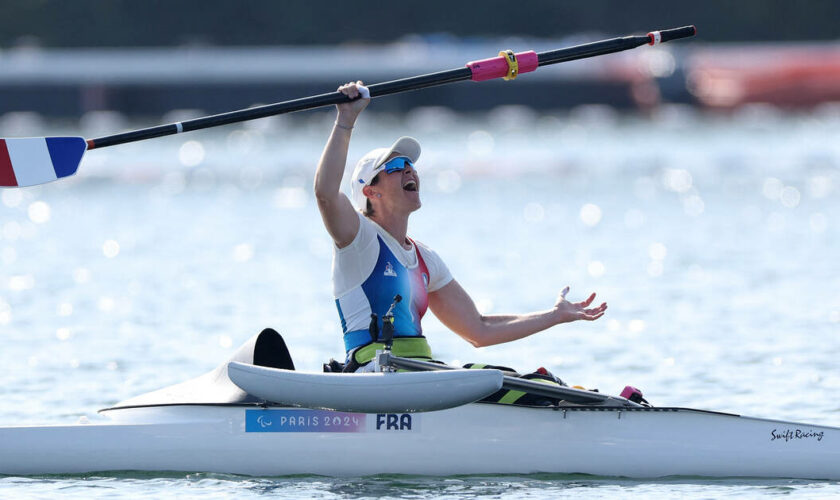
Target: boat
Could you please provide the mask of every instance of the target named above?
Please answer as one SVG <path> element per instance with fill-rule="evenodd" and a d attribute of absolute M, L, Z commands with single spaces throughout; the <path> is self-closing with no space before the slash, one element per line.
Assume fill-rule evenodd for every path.
<path fill-rule="evenodd" d="M 835 44 L 800 43 L 793 45 L 738 45 L 708 47 L 695 51 L 688 59 L 687 87 L 700 104 L 713 109 L 728 110 L 752 104 L 768 105 L 789 110 L 814 108 L 824 103 L 837 102 L 840 98 L 840 48 Z"/>
<path fill-rule="evenodd" d="M 369 375 L 296 372 L 281 335 L 268 328 L 245 343 L 231 358 L 203 376 L 130 399 L 100 411 L 104 422 L 65 425 L 0 427 L 0 475 L 80 474 L 110 471 L 195 471 L 262 476 L 309 474 L 336 476 L 359 476 L 381 474 L 451 475 L 501 473 L 572 473 L 639 478 L 679 476 L 840 479 L 840 428 L 758 418 L 690 408 L 652 407 L 617 396 L 561 387 L 568 399 L 549 406 L 524 406 L 472 401 L 509 383 L 498 370 L 456 370 L 402 373 L 384 369 L 417 362 L 381 353 L 376 360 L 385 371 Z M 409 397 L 388 406 L 388 391 L 394 394 L 401 380 L 413 381 L 421 387 L 406 390 Z M 238 383 L 281 400 L 307 393 L 307 377 L 312 377 L 310 400 L 275 402 L 245 390 Z M 330 383 L 356 392 L 353 401 L 331 396 Z M 458 385 L 462 376 L 476 382 L 462 393 Z M 557 388 L 525 380 L 521 383 L 544 386 L 549 393 Z M 428 398 L 412 408 L 410 398 Z M 285 385 L 297 386 L 284 392 Z"/>

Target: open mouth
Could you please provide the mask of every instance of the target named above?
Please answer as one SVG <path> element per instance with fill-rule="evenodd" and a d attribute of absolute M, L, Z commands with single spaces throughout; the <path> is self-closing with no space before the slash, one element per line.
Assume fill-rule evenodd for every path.
<path fill-rule="evenodd" d="M 416 192 L 417 190 L 417 184 L 415 181 L 411 180 L 404 184 L 403 189 L 406 191 L 412 192 Z"/>

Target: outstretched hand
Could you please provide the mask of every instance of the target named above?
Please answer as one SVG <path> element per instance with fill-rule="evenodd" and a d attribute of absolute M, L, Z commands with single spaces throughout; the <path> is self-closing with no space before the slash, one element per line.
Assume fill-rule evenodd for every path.
<path fill-rule="evenodd" d="M 570 302 L 566 300 L 566 296 L 570 289 L 567 285 L 560 293 L 554 307 L 554 312 L 557 323 L 564 323 L 581 320 L 593 321 L 603 316 L 607 308 L 607 304 L 605 302 L 594 308 L 589 308 L 595 298 L 596 294 L 592 293 L 587 299 L 581 302 Z"/>

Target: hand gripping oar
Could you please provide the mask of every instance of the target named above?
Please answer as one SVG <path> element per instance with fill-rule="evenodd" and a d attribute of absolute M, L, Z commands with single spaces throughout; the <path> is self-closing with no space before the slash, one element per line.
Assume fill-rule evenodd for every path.
<path fill-rule="evenodd" d="M 323 94 L 142 129 L 89 140 L 80 137 L 0 138 L 0 187 L 18 187 L 42 184 L 75 174 L 86 150 L 94 149 L 287 113 L 317 108 L 349 101 L 348 97 L 338 91 Z M 499 78 L 513 80 L 520 74 L 535 71 L 538 67 L 632 49 L 646 44 L 653 45 L 677 39 L 694 36 L 696 32 L 694 25 L 653 32 L 643 36 L 626 36 L 540 53 L 503 51 L 496 57 L 467 63 L 465 67 L 370 85 L 371 98 L 467 80 L 482 81 Z"/>

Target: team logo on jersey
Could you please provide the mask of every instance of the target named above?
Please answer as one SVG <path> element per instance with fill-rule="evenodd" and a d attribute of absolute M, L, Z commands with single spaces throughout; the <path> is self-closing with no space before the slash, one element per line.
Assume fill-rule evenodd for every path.
<path fill-rule="evenodd" d="M 383 275 L 385 276 L 396 277 L 397 275 L 391 263 L 388 261 L 387 263 L 386 261 L 385 269 Z"/>

